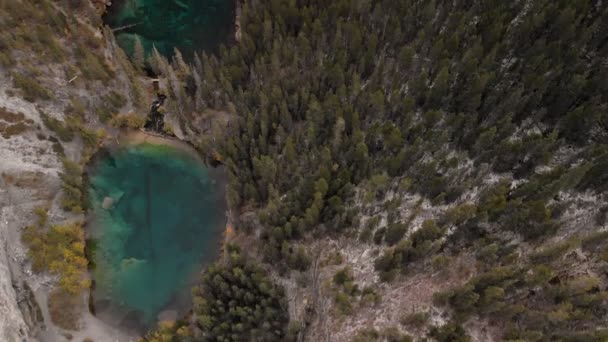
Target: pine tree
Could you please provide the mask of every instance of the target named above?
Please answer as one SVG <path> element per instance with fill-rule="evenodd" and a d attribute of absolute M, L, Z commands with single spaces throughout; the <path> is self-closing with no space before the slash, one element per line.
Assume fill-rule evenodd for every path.
<path fill-rule="evenodd" d="M 133 56 L 133 63 L 134 65 L 140 72 L 144 70 L 145 64 L 145 52 L 140 38 L 139 35 L 135 35 L 134 49 Z"/>

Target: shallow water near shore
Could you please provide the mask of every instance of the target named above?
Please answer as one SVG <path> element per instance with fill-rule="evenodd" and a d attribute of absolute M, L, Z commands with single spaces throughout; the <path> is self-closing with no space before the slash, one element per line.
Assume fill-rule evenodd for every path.
<path fill-rule="evenodd" d="M 93 277 L 95 281 L 95 288 L 92 293 L 96 316 L 111 324 L 137 331 L 144 331 L 155 324 L 162 315 L 176 316 L 185 313 L 189 305 L 189 288 L 196 279 L 204 264 L 211 262 L 218 256 L 222 231 L 225 225 L 225 207 L 221 170 L 208 168 L 192 154 L 174 147 L 144 143 L 121 147 L 102 156 L 96 161 L 89 172 L 92 215 L 89 225 L 89 235 L 95 242 Z"/>

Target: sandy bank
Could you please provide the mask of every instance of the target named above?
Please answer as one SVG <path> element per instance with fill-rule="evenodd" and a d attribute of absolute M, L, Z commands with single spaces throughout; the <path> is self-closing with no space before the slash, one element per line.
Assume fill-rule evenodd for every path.
<path fill-rule="evenodd" d="M 204 163 L 204 161 L 199 152 L 191 145 L 183 141 L 176 138 L 165 137 L 152 133 L 147 132 L 140 130 L 130 130 L 121 132 L 119 137 L 116 140 L 117 146 L 122 147 L 130 145 L 147 144 L 167 146 L 172 147 L 178 150 L 185 152 L 194 157 Z"/>

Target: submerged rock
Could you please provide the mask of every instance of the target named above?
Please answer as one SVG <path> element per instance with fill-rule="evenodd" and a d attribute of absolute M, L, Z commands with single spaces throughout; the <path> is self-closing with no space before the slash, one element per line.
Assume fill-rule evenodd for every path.
<path fill-rule="evenodd" d="M 114 202 L 113 198 L 109 197 L 105 197 L 102 203 L 102 208 L 106 210 L 107 210 L 111 209 L 114 203 Z"/>

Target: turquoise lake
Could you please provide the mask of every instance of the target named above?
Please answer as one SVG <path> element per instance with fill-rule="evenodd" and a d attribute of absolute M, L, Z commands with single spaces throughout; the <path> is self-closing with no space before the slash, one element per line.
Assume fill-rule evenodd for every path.
<path fill-rule="evenodd" d="M 138 36 L 145 50 L 149 54 L 153 46 L 162 54 L 169 57 L 173 55 L 173 50 L 176 46 L 188 60 L 194 53 L 203 50 L 213 50 L 221 43 L 228 41 L 234 29 L 235 7 L 235 0 L 114 0 L 104 17 L 104 23 L 112 28 L 117 28 L 134 25 L 126 29 L 114 32 L 119 44 L 128 54 L 132 54 L 136 36 Z"/>
<path fill-rule="evenodd" d="M 92 295 L 96 315 L 112 324 L 141 331 L 156 324 L 160 313 L 169 311 L 179 315 L 185 313 L 190 301 L 190 288 L 204 265 L 215 260 L 219 253 L 221 236 L 225 225 L 225 207 L 221 170 L 207 168 L 201 161 L 190 154 L 173 147 L 145 144 L 140 144 L 108 152 L 94 162 L 89 173 L 89 193 L 92 210 L 89 226 L 89 235 L 95 245 L 92 260 L 94 264 L 93 275 L 95 286 Z"/>

